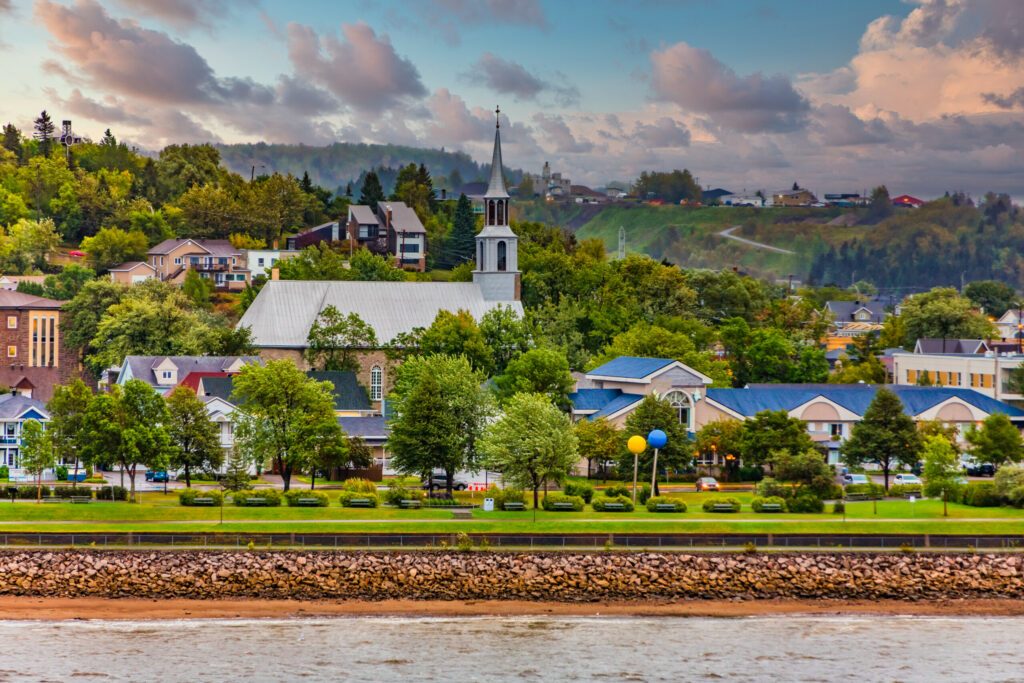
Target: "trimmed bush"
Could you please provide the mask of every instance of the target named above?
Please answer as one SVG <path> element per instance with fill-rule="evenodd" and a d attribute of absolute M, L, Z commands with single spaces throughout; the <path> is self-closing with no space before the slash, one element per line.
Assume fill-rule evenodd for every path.
<path fill-rule="evenodd" d="M 372 493 L 368 493 L 356 491 L 342 490 L 339 495 L 339 502 L 342 507 L 350 507 L 352 499 L 363 499 L 368 500 L 370 508 L 376 508 L 379 504 L 379 497 L 376 492 Z"/>
<path fill-rule="evenodd" d="M 890 487 L 888 492 L 890 496 L 899 497 L 913 495 L 917 497 L 921 497 L 923 493 L 923 485 L 919 484 L 895 484 Z"/>
<path fill-rule="evenodd" d="M 593 498 L 592 506 L 595 511 L 605 511 L 607 503 L 619 503 L 623 505 L 623 509 L 621 511 L 628 512 L 634 511 L 634 506 L 630 498 L 623 496 L 610 497 L 604 496 Z M 616 509 L 610 511 L 620 511 Z"/>
<path fill-rule="evenodd" d="M 68 468 L 63 465 L 58 465 L 55 469 L 55 474 L 56 480 L 61 481 L 67 481 L 68 477 Z"/>
<path fill-rule="evenodd" d="M 845 503 L 841 500 L 837 500 L 833 505 L 833 514 L 841 514 L 845 513 Z"/>
<path fill-rule="evenodd" d="M 980 507 L 999 507 L 1002 502 L 1000 497 L 996 492 L 993 482 L 975 482 L 967 485 L 964 489 L 962 496 L 962 503 L 969 506 Z"/>
<path fill-rule="evenodd" d="M 584 482 L 579 482 L 567 481 L 564 487 L 563 493 L 568 496 L 579 496 L 589 505 L 594 497 L 594 488 L 591 484 Z"/>
<path fill-rule="evenodd" d="M 58 486 L 53 487 L 53 495 L 59 498 L 65 499 L 69 499 L 72 497 L 92 497 L 92 490 L 86 487 Z"/>
<path fill-rule="evenodd" d="M 782 483 L 771 477 L 765 477 L 755 486 L 756 495 L 763 498 L 775 498 L 773 497 L 788 498 L 793 496 L 793 489 L 790 485 Z"/>
<path fill-rule="evenodd" d="M 783 498 L 778 496 L 764 497 L 757 496 L 751 501 L 751 509 L 756 513 L 761 513 L 763 512 L 762 508 L 765 503 L 781 505 L 779 510 L 770 510 L 764 511 L 765 513 L 778 512 L 782 513 L 787 511 L 787 501 Z"/>
<path fill-rule="evenodd" d="M 651 497 L 652 493 L 651 488 L 649 484 L 644 484 L 639 487 L 637 493 L 637 500 L 640 505 L 645 505 L 647 500 Z"/>
<path fill-rule="evenodd" d="M 25 500 L 35 500 L 37 497 L 37 493 L 38 487 L 35 485 L 23 485 L 17 487 L 17 498 Z M 51 495 L 51 488 L 44 484 L 41 488 L 41 497 L 47 497 Z"/>
<path fill-rule="evenodd" d="M 264 499 L 266 507 L 275 507 L 280 506 L 282 497 L 280 492 L 275 489 L 262 489 L 260 490 L 247 490 L 234 492 L 233 497 L 233 503 L 237 506 L 244 506 L 249 499 Z"/>
<path fill-rule="evenodd" d="M 422 500 L 425 498 L 423 490 L 409 489 L 397 486 L 387 488 L 383 496 L 385 502 L 391 505 L 398 506 L 402 500 Z"/>
<path fill-rule="evenodd" d="M 702 507 L 705 512 L 725 512 L 738 513 L 741 509 L 741 504 L 739 500 L 731 497 L 725 498 L 709 498 L 704 501 Z M 715 505 L 728 504 L 731 506 L 731 510 L 722 510 L 724 509 L 715 510 Z"/>
<path fill-rule="evenodd" d="M 583 511 L 585 504 L 582 497 L 576 496 L 569 496 L 561 494 L 549 494 L 543 498 L 541 504 L 543 509 L 549 511 L 563 511 L 554 507 L 556 503 L 571 503 L 573 506 L 573 511 Z"/>
<path fill-rule="evenodd" d="M 342 485 L 342 490 L 357 492 L 374 494 L 376 495 L 378 491 L 377 484 L 366 479 L 362 478 L 351 478 L 344 481 Z"/>
<path fill-rule="evenodd" d="M 1020 486 L 1013 489 L 1008 493 L 1007 499 L 1012 506 L 1019 508 L 1024 507 L 1024 486 Z"/>
<path fill-rule="evenodd" d="M 789 512 L 794 513 L 802 513 L 807 514 L 820 513 L 824 512 L 824 504 L 823 500 L 815 496 L 807 495 L 803 495 L 790 500 L 788 504 Z"/>
<path fill-rule="evenodd" d="M 624 496 L 631 496 L 631 489 L 628 485 L 621 484 L 614 484 L 607 487 L 603 490 L 602 494 L 607 497 Z"/>
<path fill-rule="evenodd" d="M 288 507 L 300 507 L 299 499 L 317 499 L 317 507 L 327 507 L 329 503 L 328 495 L 321 491 L 302 489 L 290 490 L 283 495 Z M 308 505 L 308 503 L 304 503 L 302 506 Z"/>
<path fill-rule="evenodd" d="M 0 479 L 4 480 L 9 479 L 9 467 L 6 465 L 0 465 Z"/>
<path fill-rule="evenodd" d="M 993 479 L 993 483 L 997 494 L 1008 499 L 1012 491 L 1020 487 L 1024 487 L 1024 467 L 1017 465 L 1002 465 L 996 472 Z"/>
<path fill-rule="evenodd" d="M 740 467 L 738 470 L 738 477 L 740 482 L 761 482 L 764 478 L 764 471 L 762 467 L 758 466 L 752 466 L 748 467 Z"/>
<path fill-rule="evenodd" d="M 450 507 L 463 506 L 467 505 L 455 498 L 439 498 L 427 497 L 422 500 L 422 507 Z"/>
<path fill-rule="evenodd" d="M 96 500 L 102 500 L 125 501 L 128 497 L 128 488 L 121 486 L 104 486 L 96 488 Z"/>
<path fill-rule="evenodd" d="M 884 495 L 885 491 L 883 485 L 872 482 L 846 485 L 845 490 L 846 494 L 866 494 L 869 499 L 881 499 Z"/>
<path fill-rule="evenodd" d="M 679 513 L 686 512 L 687 506 L 685 502 L 676 498 L 671 498 L 664 496 L 650 497 L 646 502 L 646 507 L 649 512 L 674 512 Z M 659 510 L 658 507 L 660 505 L 664 506 L 669 504 L 673 505 L 675 509 L 671 510 L 663 509 Z"/>
<path fill-rule="evenodd" d="M 222 505 L 223 492 L 219 490 L 215 489 L 202 490 L 193 488 L 186 488 L 179 491 L 178 495 L 180 505 L 185 506 L 194 506 L 194 501 L 198 498 L 207 499 L 212 499 L 214 507 Z"/>

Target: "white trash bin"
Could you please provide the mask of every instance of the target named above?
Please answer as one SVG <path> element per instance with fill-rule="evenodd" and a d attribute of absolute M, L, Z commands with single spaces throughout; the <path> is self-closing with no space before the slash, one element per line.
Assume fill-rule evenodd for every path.
<path fill-rule="evenodd" d="M 494 511 L 494 498 L 483 498 L 483 511 L 490 512 Z"/>

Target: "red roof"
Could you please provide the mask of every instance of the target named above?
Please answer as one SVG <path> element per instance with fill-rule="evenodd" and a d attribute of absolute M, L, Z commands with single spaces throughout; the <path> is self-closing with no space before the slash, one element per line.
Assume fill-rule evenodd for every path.
<path fill-rule="evenodd" d="M 189 388 L 194 392 L 198 393 L 199 383 L 203 378 L 214 377 L 228 377 L 230 373 L 222 372 L 191 372 L 180 381 L 178 386 L 185 386 Z"/>
<path fill-rule="evenodd" d="M 892 203 L 895 205 L 908 206 L 913 206 L 918 207 L 926 203 L 922 200 L 912 196 L 904 194 L 892 199 Z"/>

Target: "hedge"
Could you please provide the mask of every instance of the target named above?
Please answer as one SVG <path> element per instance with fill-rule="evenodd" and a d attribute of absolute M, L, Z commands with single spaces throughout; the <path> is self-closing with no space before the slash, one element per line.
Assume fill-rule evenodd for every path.
<path fill-rule="evenodd" d="M 524 490 L 513 488 L 508 488 L 502 489 L 492 484 L 484 494 L 485 498 L 494 498 L 494 509 L 497 511 L 503 511 L 505 503 L 513 502 L 518 503 L 523 503 L 525 510 L 526 500 L 526 496 Z"/>
<path fill-rule="evenodd" d="M 650 497 L 646 502 L 646 507 L 649 512 L 674 512 L 679 513 L 686 512 L 687 506 L 685 502 L 676 498 L 671 498 L 664 496 Z M 673 505 L 675 509 L 671 510 L 663 509 L 659 510 L 658 505 L 669 505 Z"/>
<path fill-rule="evenodd" d="M 344 481 L 342 485 L 342 490 L 363 493 L 377 494 L 378 490 L 376 483 L 375 483 L 363 478 L 351 478 Z"/>
<path fill-rule="evenodd" d="M 9 479 L 9 467 L 6 465 L 0 465 L 0 479 L 4 480 Z"/>
<path fill-rule="evenodd" d="M 883 485 L 872 482 L 857 484 L 850 484 L 845 487 L 845 494 L 867 494 L 869 499 L 881 499 L 885 495 L 885 490 Z"/>
<path fill-rule="evenodd" d="M 631 488 L 624 484 L 614 484 L 607 487 L 603 490 L 603 494 L 607 497 L 624 496 L 631 496 Z"/>
<path fill-rule="evenodd" d="M 765 477 L 755 486 L 756 495 L 763 498 L 773 498 L 777 497 L 784 498 L 790 498 L 793 494 L 793 488 L 790 484 L 782 483 L 771 477 Z"/>
<path fill-rule="evenodd" d="M 790 500 L 787 505 L 790 513 L 823 513 L 825 508 L 823 500 L 815 496 L 809 495 L 803 495 Z"/>
<path fill-rule="evenodd" d="M 413 489 L 409 489 L 402 487 L 391 487 L 386 489 L 383 495 L 385 502 L 391 505 L 398 506 L 402 500 L 423 500 L 425 496 L 423 490 Z"/>
<path fill-rule="evenodd" d="M 594 495 L 594 488 L 591 484 L 583 482 L 574 482 L 570 481 L 565 484 L 563 493 L 568 496 L 577 496 L 582 497 L 585 503 L 590 504 Z M 611 494 L 605 493 L 606 496 Z"/>
<path fill-rule="evenodd" d="M 321 491 L 302 489 L 289 490 L 284 495 L 288 507 L 300 507 L 299 499 L 316 499 L 317 503 L 316 507 L 326 507 L 330 504 L 327 494 Z M 307 502 L 300 506 L 308 505 Z"/>
<path fill-rule="evenodd" d="M 890 496 L 897 497 L 912 495 L 917 497 L 921 497 L 923 493 L 923 484 L 895 484 L 890 487 L 888 492 Z"/>
<path fill-rule="evenodd" d="M 275 489 L 262 489 L 260 490 L 252 490 L 238 491 L 233 494 L 233 501 L 235 506 L 244 506 L 247 500 L 262 498 L 265 502 L 264 504 L 269 507 L 275 507 L 280 506 L 282 497 L 280 492 Z"/>
<path fill-rule="evenodd" d="M 59 486 L 55 486 L 53 489 L 53 495 L 59 498 L 68 499 L 72 497 L 92 497 L 92 490 L 87 487 Z"/>
<path fill-rule="evenodd" d="M 379 504 L 379 497 L 376 492 L 370 493 L 348 490 L 342 490 L 339 495 L 339 502 L 342 507 L 351 507 L 351 501 L 356 499 L 369 500 L 369 507 L 376 508 Z"/>
<path fill-rule="evenodd" d="M 705 512 L 727 512 L 736 513 L 741 510 L 741 504 L 739 500 L 735 498 L 729 497 L 727 498 L 709 498 L 704 501 L 702 507 Z M 733 508 L 730 510 L 714 510 L 715 506 L 721 504 L 730 504 Z"/>
<path fill-rule="evenodd" d="M 219 490 L 215 489 L 202 490 L 193 488 L 186 488 L 178 492 L 179 502 L 182 506 L 191 506 L 195 505 L 194 501 L 198 498 L 205 498 L 212 499 L 214 507 L 222 505 L 223 492 Z"/>
<path fill-rule="evenodd" d="M 1010 491 L 1007 497 L 1009 503 L 1018 508 L 1024 507 L 1024 486 L 1018 486 Z"/>
<path fill-rule="evenodd" d="M 786 512 L 788 508 L 786 499 L 778 496 L 763 497 L 759 496 L 754 498 L 751 503 L 751 509 L 756 513 Z M 766 503 L 773 504 L 777 504 L 781 507 L 777 510 L 771 510 L 763 511 L 763 505 Z"/>
<path fill-rule="evenodd" d="M 68 468 L 63 465 L 59 465 L 54 468 L 55 475 L 56 481 L 67 481 L 68 477 Z"/>
<path fill-rule="evenodd" d="M 996 492 L 993 482 L 975 482 L 967 485 L 964 489 L 962 495 L 962 503 L 969 506 L 980 507 L 998 507 L 1003 503 L 1000 497 Z"/>
<path fill-rule="evenodd" d="M 17 487 L 17 498 L 25 500 L 35 500 L 39 494 L 43 497 L 49 497 L 51 494 L 51 488 L 45 484 L 41 488 L 41 494 L 37 493 L 40 489 L 35 485 L 24 485 Z"/>
<path fill-rule="evenodd" d="M 650 484 L 644 484 L 639 486 L 637 492 L 637 500 L 640 505 L 645 505 L 647 501 L 652 495 L 652 490 Z"/>
<path fill-rule="evenodd" d="M 621 511 L 628 512 L 634 511 L 634 505 L 630 498 L 623 496 L 607 497 L 609 496 L 601 496 L 593 499 L 592 506 L 595 511 L 606 511 L 605 504 L 612 503 L 620 503 L 623 507 Z M 617 508 L 610 511 L 620 511 Z"/>
<path fill-rule="evenodd" d="M 104 500 L 125 501 L 128 497 L 128 488 L 121 486 L 104 486 L 96 488 L 96 500 Z"/>
<path fill-rule="evenodd" d="M 585 504 L 582 497 L 576 496 L 567 496 L 563 494 L 552 494 L 545 496 L 542 500 L 542 509 L 549 511 L 553 511 L 557 509 L 553 506 L 557 503 L 571 503 L 573 506 L 572 510 L 578 512 L 583 510 Z"/>

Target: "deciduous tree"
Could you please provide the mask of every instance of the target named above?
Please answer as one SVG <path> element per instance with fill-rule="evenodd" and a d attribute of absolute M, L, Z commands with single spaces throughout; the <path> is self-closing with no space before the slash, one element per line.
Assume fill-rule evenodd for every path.
<path fill-rule="evenodd" d="M 170 467 L 183 470 L 186 486 L 190 488 L 192 473 L 200 469 L 214 471 L 222 466 L 224 455 L 221 446 L 217 427 L 210 419 L 206 407 L 193 390 L 185 386 L 179 385 L 167 396 L 168 421 L 167 426 L 173 448 L 170 459 Z"/>
<path fill-rule="evenodd" d="M 898 396 L 890 390 L 879 388 L 861 421 L 854 426 L 851 437 L 842 445 L 843 461 L 851 467 L 860 467 L 866 463 L 875 463 L 882 469 L 885 488 L 888 489 L 889 476 L 892 469 L 901 465 L 910 466 L 917 462 L 922 441 L 913 420 L 904 411 L 904 407 Z"/>
<path fill-rule="evenodd" d="M 568 394 L 572 391 L 575 381 L 570 372 L 565 354 L 557 350 L 545 347 L 530 350 L 517 357 L 509 363 L 504 373 L 494 378 L 499 400 L 506 401 L 517 393 L 538 393 L 547 396 L 555 405 L 564 410 L 569 408 Z"/>
<path fill-rule="evenodd" d="M 37 501 L 41 499 L 42 474 L 47 469 L 54 467 L 56 463 L 52 440 L 39 421 L 34 419 L 28 419 L 23 422 L 22 427 L 20 458 L 22 469 L 35 476 L 37 485 Z"/>
<path fill-rule="evenodd" d="M 343 315 L 334 305 L 327 305 L 321 312 L 310 328 L 307 342 L 306 359 L 314 368 L 330 371 L 358 371 L 359 365 L 357 354 L 362 350 L 374 348 L 378 343 L 375 331 L 355 312 Z"/>
<path fill-rule="evenodd" d="M 1006 463 L 1017 463 L 1024 459 L 1024 445 L 1019 429 L 1013 425 L 1009 418 L 1004 413 L 993 413 L 983 420 L 980 427 L 970 429 L 965 436 L 970 446 L 970 453 L 979 463 L 990 463 L 997 466 Z"/>

